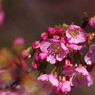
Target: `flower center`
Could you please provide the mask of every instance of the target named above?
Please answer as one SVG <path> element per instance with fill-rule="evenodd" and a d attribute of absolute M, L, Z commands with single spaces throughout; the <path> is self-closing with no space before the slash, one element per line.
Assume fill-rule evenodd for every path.
<path fill-rule="evenodd" d="M 73 37 L 74 37 L 79 34 L 79 29 L 78 28 L 74 28 L 76 29 L 69 30 L 69 32 L 72 36 Z"/>
<path fill-rule="evenodd" d="M 47 51 L 48 49 L 49 54 L 53 55 L 54 57 L 56 54 L 60 55 L 60 53 L 62 50 L 60 43 L 53 43 L 55 44 L 51 44 L 48 48 Z"/>

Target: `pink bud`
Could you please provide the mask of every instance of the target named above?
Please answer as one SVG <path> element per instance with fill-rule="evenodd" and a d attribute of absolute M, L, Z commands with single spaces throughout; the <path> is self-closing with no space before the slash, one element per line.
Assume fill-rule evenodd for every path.
<path fill-rule="evenodd" d="M 32 49 L 36 49 L 40 47 L 40 41 L 34 41 L 32 44 Z"/>
<path fill-rule="evenodd" d="M 57 40 L 60 38 L 58 35 L 54 35 L 53 38 Z"/>
<path fill-rule="evenodd" d="M 61 36 L 61 42 L 65 43 L 66 45 L 67 41 L 67 38 L 63 36 L 62 38 Z"/>
<path fill-rule="evenodd" d="M 49 35 L 53 35 L 54 33 L 54 28 L 52 27 L 48 27 L 48 31 Z"/>
<path fill-rule="evenodd" d="M 92 16 L 89 20 L 88 24 L 92 27 L 94 28 L 95 26 L 95 15 L 93 18 Z"/>
<path fill-rule="evenodd" d="M 63 29 L 59 27 L 56 29 L 56 32 L 57 34 L 61 34 L 63 31 Z"/>
<path fill-rule="evenodd" d="M 24 44 L 24 39 L 22 37 L 18 37 L 14 39 L 13 42 L 14 45 L 19 44 Z"/>
<path fill-rule="evenodd" d="M 47 32 L 43 32 L 41 35 L 41 39 L 47 39 L 48 37 L 48 33 Z"/>
<path fill-rule="evenodd" d="M 30 55 L 28 51 L 29 50 L 23 50 L 22 53 L 22 57 L 25 59 L 27 59 Z"/>
<path fill-rule="evenodd" d="M 37 63 L 39 60 L 39 52 L 37 52 L 36 54 L 35 52 L 34 58 L 36 61 Z"/>
<path fill-rule="evenodd" d="M 38 68 L 38 64 L 34 62 L 33 61 L 31 65 L 33 69 L 37 69 Z"/>

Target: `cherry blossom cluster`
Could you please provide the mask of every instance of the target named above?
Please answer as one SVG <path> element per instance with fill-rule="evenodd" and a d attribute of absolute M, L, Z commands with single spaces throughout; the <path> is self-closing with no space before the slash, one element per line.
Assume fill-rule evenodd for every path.
<path fill-rule="evenodd" d="M 93 84 L 93 76 L 91 72 L 93 69 L 95 65 L 95 33 L 93 32 L 87 33 L 90 31 L 86 31 L 85 28 L 88 27 L 95 28 L 95 17 L 88 18 L 87 14 L 85 13 L 83 17 L 84 22 L 83 22 L 82 26 L 80 26 L 73 24 L 68 25 L 66 24 L 52 26 L 47 28 L 46 32 L 41 33 L 40 40 L 34 41 L 31 45 L 31 46 L 26 49 L 25 47 L 24 40 L 22 37 L 18 37 L 14 39 L 12 44 L 11 49 L 3 48 L 5 49 L 0 50 L 0 95 L 50 95 L 51 93 L 55 93 L 58 95 L 68 95 L 70 91 L 74 88 L 77 88 L 81 86 L 81 85 L 90 86 Z"/>
<path fill-rule="evenodd" d="M 25 59 L 29 58 L 32 59 L 32 64 L 31 62 L 32 70 L 35 71 L 37 70 L 39 73 L 37 79 L 41 84 L 41 85 L 49 95 L 54 92 L 58 95 L 67 95 L 71 90 L 71 89 L 75 87 L 76 88 L 81 86 L 82 85 L 89 86 L 93 84 L 93 76 L 91 73 L 92 69 L 94 68 L 95 58 L 95 33 L 86 33 L 88 32 L 84 29 L 88 26 L 94 28 L 95 28 L 95 17 L 88 18 L 84 13 L 84 17 L 83 19 L 84 21 L 82 26 L 80 26 L 73 24 L 68 25 L 66 24 L 60 25 L 56 25 L 53 27 L 48 27 L 47 31 L 42 33 L 40 37 L 41 37 L 41 40 L 37 41 L 39 40 L 33 42 L 31 47 L 28 47 L 31 49 L 27 51 L 27 50 L 22 53 L 24 54 L 22 54 Z M 87 50 L 86 51 L 86 52 L 83 51 Z"/>

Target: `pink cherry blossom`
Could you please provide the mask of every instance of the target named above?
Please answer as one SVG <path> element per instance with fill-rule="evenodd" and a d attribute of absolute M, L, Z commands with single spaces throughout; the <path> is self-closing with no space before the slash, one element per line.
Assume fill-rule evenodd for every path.
<path fill-rule="evenodd" d="M 86 63 L 87 64 L 91 64 L 95 63 L 95 44 L 94 44 L 90 46 L 89 51 L 85 56 L 84 59 Z"/>
<path fill-rule="evenodd" d="M 57 78 L 52 75 L 44 74 L 40 76 L 39 75 L 38 80 L 49 82 L 53 85 L 52 86 L 58 87 L 56 86 L 58 86 L 58 82 Z"/>
<path fill-rule="evenodd" d="M 76 25 L 71 25 L 67 27 L 66 32 L 66 36 L 69 43 L 76 43 L 74 44 L 82 43 L 86 41 L 86 34 L 85 30 L 84 30 L 80 27 Z"/>
<path fill-rule="evenodd" d="M 44 89 L 45 89 L 48 94 L 50 94 L 55 91 L 55 89 L 58 85 L 59 82 L 58 82 L 57 78 L 52 75 L 44 74 L 40 76 L 39 75 L 38 80 L 41 81 L 41 84 Z"/>
<path fill-rule="evenodd" d="M 34 50 L 40 47 L 40 41 L 34 41 L 32 44 L 32 49 L 34 49 Z"/>
<path fill-rule="evenodd" d="M 62 61 L 63 59 L 63 57 L 64 59 L 69 51 L 67 47 L 66 47 L 64 43 L 63 44 L 60 40 L 50 39 L 45 39 L 47 40 L 43 40 L 41 43 L 40 48 L 41 51 L 48 54 L 47 59 L 47 61 L 51 63 L 51 64 L 55 64 L 57 60 L 58 61 Z"/>
<path fill-rule="evenodd" d="M 59 95 L 67 95 L 71 90 L 71 85 L 69 81 L 63 81 L 61 82 L 60 82 L 57 88 L 56 93 Z"/>
<path fill-rule="evenodd" d="M 70 67 L 67 69 L 63 71 L 63 74 L 67 75 L 65 76 L 70 76 L 70 81 L 72 84 L 72 86 L 77 87 L 81 86 L 79 85 L 84 85 L 89 86 L 93 84 L 93 78 L 91 74 L 92 73 L 89 73 L 83 66 L 79 67 L 75 66 L 74 67 Z"/>
<path fill-rule="evenodd" d="M 93 18 L 92 16 L 89 20 L 88 24 L 92 27 L 94 28 L 95 26 L 95 15 Z"/>

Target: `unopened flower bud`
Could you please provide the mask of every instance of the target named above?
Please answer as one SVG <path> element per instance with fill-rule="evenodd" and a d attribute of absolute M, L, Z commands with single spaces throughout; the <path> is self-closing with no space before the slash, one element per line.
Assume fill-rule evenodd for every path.
<path fill-rule="evenodd" d="M 32 44 L 32 49 L 36 49 L 40 47 L 40 41 L 34 41 Z"/>
<path fill-rule="evenodd" d="M 37 69 L 38 68 L 38 64 L 34 62 L 33 61 L 31 65 L 33 69 Z"/>
<path fill-rule="evenodd" d="M 57 40 L 60 38 L 58 35 L 54 35 L 53 38 Z"/>
<path fill-rule="evenodd" d="M 54 28 L 52 27 L 48 27 L 48 33 L 51 35 L 55 34 L 54 33 Z"/>
<path fill-rule="evenodd" d="M 56 29 L 56 32 L 57 34 L 61 34 L 63 31 L 63 29 L 59 27 Z"/>
<path fill-rule="evenodd" d="M 41 35 L 41 39 L 43 39 L 43 40 L 48 38 L 48 33 L 47 32 L 43 32 Z"/>
<path fill-rule="evenodd" d="M 93 18 L 92 16 L 89 20 L 88 24 L 92 27 L 94 28 L 95 26 L 95 15 Z"/>

